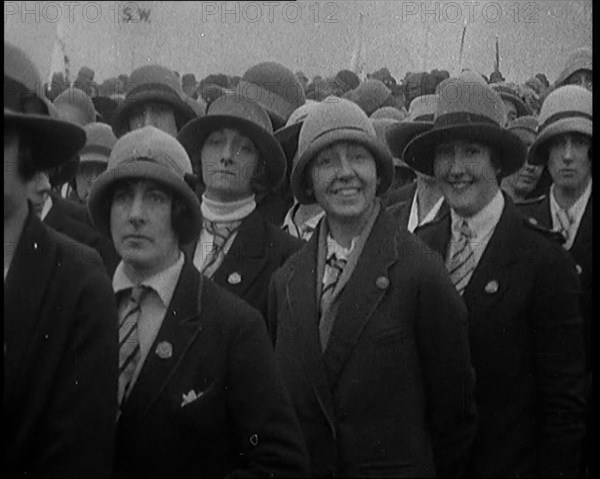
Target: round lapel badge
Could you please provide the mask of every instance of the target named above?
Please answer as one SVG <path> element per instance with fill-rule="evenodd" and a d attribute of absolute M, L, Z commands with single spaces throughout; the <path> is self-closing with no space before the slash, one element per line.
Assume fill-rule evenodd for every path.
<path fill-rule="evenodd" d="M 377 278 L 375 283 L 378 288 L 382 290 L 384 290 L 388 288 L 390 283 L 388 278 L 384 276 L 381 276 Z"/>
<path fill-rule="evenodd" d="M 583 270 L 581 266 L 578 264 L 576 264 L 576 270 L 579 275 L 581 275 Z"/>
<path fill-rule="evenodd" d="M 230 274 L 228 278 L 228 283 L 232 285 L 236 285 L 240 283 L 241 283 L 242 279 L 240 274 L 236 272 L 234 272 Z"/>
<path fill-rule="evenodd" d="M 495 280 L 491 280 L 486 284 L 485 289 L 486 293 L 491 294 L 493 294 L 497 292 L 499 288 L 499 283 Z"/>
<path fill-rule="evenodd" d="M 162 341 L 157 345 L 155 353 L 156 353 L 159 358 L 163 359 L 167 359 L 172 357 L 173 352 L 173 348 L 171 343 L 167 341 Z"/>

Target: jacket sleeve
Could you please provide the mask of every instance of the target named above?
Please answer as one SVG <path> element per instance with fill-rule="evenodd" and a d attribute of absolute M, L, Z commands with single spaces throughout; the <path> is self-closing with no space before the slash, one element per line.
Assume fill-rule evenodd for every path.
<path fill-rule="evenodd" d="M 469 451 L 475 433 L 476 421 L 476 411 L 474 397 L 475 374 L 471 364 L 468 336 L 468 322 L 466 306 L 452 284 L 440 258 L 432 251 L 428 249 L 426 266 L 421 269 L 423 274 L 419 290 L 419 315 L 416 326 L 419 349 L 423 370 L 428 414 L 437 473 L 440 477 L 453 477 L 462 475 L 467 464 Z"/>
<path fill-rule="evenodd" d="M 305 477 L 309 476 L 308 456 L 301 430 L 290 399 L 277 370 L 273 348 L 270 343 L 263 319 L 253 310 L 248 310 L 250 314 L 243 318 L 233 332 L 229 346 L 228 367 L 229 408 L 234 419 L 235 436 L 241 460 L 239 466 L 229 477 L 255 477 L 259 476 L 280 477 Z"/>
<path fill-rule="evenodd" d="M 43 477 L 70 477 L 107 478 L 111 474 L 116 423 L 117 402 L 118 352 L 117 313 L 114 296 L 110 282 L 97 255 L 77 249 L 76 253 L 85 256 L 86 268 L 69 272 L 74 275 L 69 285 L 75 298 L 75 306 L 65 325 L 69 328 L 64 351 L 58 365 L 51 400 L 47 407 L 48 424 L 45 430 L 46 439 L 40 439 L 39 443 L 49 445 L 40 455 L 40 471 Z"/>
<path fill-rule="evenodd" d="M 584 418 L 585 400 L 583 323 L 580 313 L 577 293 L 580 289 L 579 280 L 573 263 L 562 248 L 556 245 L 549 245 L 548 254 L 543 255 L 544 263 L 539 269 L 540 273 L 536 280 L 536 291 L 534 295 L 534 311 L 532 329 L 534 335 L 535 365 L 541 422 L 538 446 L 538 475 L 545 477 L 573 477 L 577 474 L 584 430 Z"/>

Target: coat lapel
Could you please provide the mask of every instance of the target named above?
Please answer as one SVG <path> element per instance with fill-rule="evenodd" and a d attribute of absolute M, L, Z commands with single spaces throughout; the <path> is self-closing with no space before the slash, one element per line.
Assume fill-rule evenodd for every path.
<path fill-rule="evenodd" d="M 5 282 L 4 307 L 5 314 L 4 318 L 5 372 L 5 385 L 11 385 L 5 389 L 6 393 L 17 397 L 20 381 L 24 376 L 21 371 L 22 366 L 27 363 L 22 356 L 15 356 L 30 349 L 26 347 L 34 336 L 33 332 L 40 318 L 42 303 L 45 297 L 54 269 L 61 266 L 57 263 L 57 243 L 53 241 L 44 225 L 35 215 L 30 207 L 28 216 Z"/>
<path fill-rule="evenodd" d="M 164 389 L 169 380 L 176 372 L 186 352 L 202 329 L 201 322 L 198 297 L 202 281 L 200 273 L 196 271 L 191 261 L 186 260 L 171 302 L 156 338 L 150 350 L 130 396 L 123 407 L 123 415 L 132 415 L 143 417 Z M 172 356 L 168 358 L 161 358 L 156 353 L 157 345 L 165 342 L 169 343 L 172 347 Z"/>
<path fill-rule="evenodd" d="M 340 303 L 331 335 L 324 357 L 325 364 L 331 385 L 335 384 L 347 361 L 350 354 L 357 343 L 364 328 L 378 304 L 386 292 L 386 287 L 378 286 L 386 283 L 379 278 L 386 278 L 389 285 L 388 270 L 397 260 L 397 253 L 395 240 L 397 227 L 385 211 L 381 211 L 366 242 L 355 268 L 339 299 Z M 360 301 L 355 300 L 360 297 Z"/>
<path fill-rule="evenodd" d="M 332 434 L 336 437 L 335 419 L 332 395 L 326 372 L 320 345 L 318 328 L 319 312 L 316 297 L 317 253 L 318 249 L 318 227 L 307 245 L 290 261 L 291 273 L 286 288 L 286 300 L 294 319 L 291 323 L 296 329 L 294 337 L 298 338 L 297 350 L 306 373 L 308 381 L 312 384 L 315 395 L 328 421 Z"/>
<path fill-rule="evenodd" d="M 523 220 L 517 211 L 512 201 L 505 194 L 505 206 L 499 221 L 482 255 L 464 292 L 464 299 L 470 313 L 480 312 L 493 306 L 503 295 L 509 285 L 511 279 L 509 266 L 517 260 L 520 249 L 520 244 L 515 244 L 515 239 L 523 236 L 519 229 Z"/>
<path fill-rule="evenodd" d="M 265 253 L 265 228 L 262 217 L 259 211 L 255 210 L 243 220 L 239 230 L 229 250 L 222 263 L 216 271 L 212 279 L 218 284 L 223 286 L 238 296 L 243 297 L 244 293 L 255 283 L 255 279 L 261 274 L 267 263 L 267 257 Z"/>
<path fill-rule="evenodd" d="M 593 198 L 591 195 L 588 201 L 581 221 L 571 249 L 573 253 L 580 250 L 592 252 L 592 222 L 593 214 L 592 210 L 593 202 Z"/>

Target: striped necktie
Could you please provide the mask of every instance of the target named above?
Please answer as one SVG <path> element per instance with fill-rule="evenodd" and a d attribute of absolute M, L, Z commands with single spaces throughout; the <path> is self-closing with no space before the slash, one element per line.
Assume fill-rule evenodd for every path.
<path fill-rule="evenodd" d="M 463 219 L 458 230 L 459 233 L 457 242 L 454 245 L 453 251 L 447 262 L 447 268 L 452 282 L 461 296 L 462 296 L 476 266 L 475 261 L 474 253 L 469 240 L 474 236 L 468 225 L 467 221 Z"/>
<path fill-rule="evenodd" d="M 141 355 L 138 332 L 138 322 L 141 311 L 141 301 L 150 288 L 143 286 L 138 286 L 131 289 L 129 301 L 123 312 L 122 318 L 119 327 L 119 371 L 118 394 L 118 403 L 120 407 L 130 392 L 132 379 L 141 358 Z"/>
<path fill-rule="evenodd" d="M 320 300 L 321 316 L 321 320 L 319 324 L 319 329 L 322 351 L 325 350 L 329 337 L 333 328 L 333 318 L 324 317 L 323 313 L 327 310 L 332 300 L 333 294 L 348 260 L 341 258 L 339 260 L 334 252 L 326 261 L 321 295 Z"/>
<path fill-rule="evenodd" d="M 207 232 L 213 236 L 213 243 L 212 248 L 207 259 L 202 267 L 202 273 L 207 277 L 211 278 L 221 264 L 224 257 L 224 248 L 227 241 L 239 228 L 241 224 L 241 221 L 226 222 L 214 222 L 204 219 L 204 227 Z"/>
<path fill-rule="evenodd" d="M 574 220 L 570 214 L 565 210 L 561 208 L 556 210 L 556 218 L 558 222 L 559 226 L 559 231 L 563 236 L 565 240 L 564 245 L 566 249 L 571 235 L 571 230 Z"/>

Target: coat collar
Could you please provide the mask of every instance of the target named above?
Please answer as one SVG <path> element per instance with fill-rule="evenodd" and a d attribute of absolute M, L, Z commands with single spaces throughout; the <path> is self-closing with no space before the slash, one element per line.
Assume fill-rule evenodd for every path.
<path fill-rule="evenodd" d="M 123 406 L 123 416 L 135 416 L 139 418 L 146 414 L 176 371 L 186 352 L 196 337 L 202 331 L 200 294 L 202 287 L 203 279 L 190 260 L 186 259 L 171 301 L 164 319 L 156 338 L 151 348 L 130 396 Z M 156 353 L 157 346 L 162 343 L 169 343 L 172 348 L 172 357 L 162 358 Z"/>

